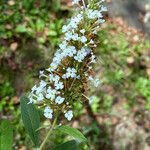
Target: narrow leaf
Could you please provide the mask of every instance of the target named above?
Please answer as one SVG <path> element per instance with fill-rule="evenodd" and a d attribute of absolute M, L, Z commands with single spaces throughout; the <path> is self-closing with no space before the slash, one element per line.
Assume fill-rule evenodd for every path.
<path fill-rule="evenodd" d="M 40 120 L 38 112 L 34 106 L 33 104 L 27 104 L 29 100 L 27 97 L 23 96 L 20 98 L 21 110 L 22 118 L 25 128 L 27 131 L 32 140 L 36 147 L 37 145 L 38 147 L 38 131 L 36 131 L 40 126 Z"/>
<path fill-rule="evenodd" d="M 55 149 L 52 150 L 78 150 L 78 144 L 80 144 L 76 141 L 75 140 L 71 140 L 71 141 L 66 142 L 59 145 L 53 148 Z"/>
<path fill-rule="evenodd" d="M 86 141 L 86 139 L 82 133 L 78 130 L 74 128 L 67 126 L 63 126 L 65 125 L 58 127 L 57 129 L 64 133 L 65 133 L 75 138 L 76 139 L 77 139 L 81 142 Z"/>
<path fill-rule="evenodd" d="M 13 129 L 11 124 L 8 120 L 4 120 L 0 122 L 0 150 L 12 150 L 13 138 Z"/>

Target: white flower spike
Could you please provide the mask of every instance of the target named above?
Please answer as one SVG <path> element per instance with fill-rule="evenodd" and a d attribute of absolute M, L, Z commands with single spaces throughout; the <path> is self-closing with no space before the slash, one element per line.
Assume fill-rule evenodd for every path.
<path fill-rule="evenodd" d="M 87 85 L 89 80 L 97 88 L 100 82 L 99 79 L 96 79 L 89 73 L 93 71 L 92 66 L 93 63 L 96 63 L 96 56 L 94 55 L 94 51 L 97 46 L 97 42 L 96 37 L 101 25 L 105 21 L 103 17 L 103 12 L 107 11 L 107 8 L 101 4 L 105 1 L 103 0 L 89 0 L 88 3 L 83 0 L 72 0 L 72 2 L 77 9 L 75 9 L 75 15 L 67 21 L 67 24 L 62 27 L 62 32 L 64 33 L 64 37 L 62 38 L 62 42 L 58 45 L 58 49 L 54 55 L 52 61 L 47 69 L 40 71 L 39 75 L 40 79 L 40 83 L 32 87 L 29 97 L 29 103 L 37 104 L 42 110 L 44 106 L 44 116 L 49 119 L 52 119 L 57 114 L 64 114 L 64 116 L 69 122 L 73 117 L 73 112 L 72 108 L 74 107 L 74 102 L 81 102 L 82 104 L 82 99 L 85 99 L 84 93 L 87 91 Z M 88 100 L 91 104 L 92 99 Z"/>

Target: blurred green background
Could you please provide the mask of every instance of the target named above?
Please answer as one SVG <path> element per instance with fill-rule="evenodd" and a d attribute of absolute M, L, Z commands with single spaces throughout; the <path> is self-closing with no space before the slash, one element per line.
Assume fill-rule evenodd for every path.
<path fill-rule="evenodd" d="M 92 115 L 87 114 L 90 113 L 83 108 L 81 112 L 81 106 L 77 105 L 76 107 L 77 117 L 71 122 L 72 126 L 81 129 L 88 139 L 88 144 L 83 144 L 81 149 L 90 150 L 148 150 L 150 147 L 150 66 L 150 40 L 145 38 L 143 34 L 135 29 L 130 29 L 126 23 L 120 18 L 110 18 L 106 13 L 105 15 L 106 21 L 98 35 L 99 39 L 99 45 L 96 51 L 97 59 L 97 63 L 95 66 L 96 74 L 101 80 L 101 86 L 97 89 L 91 88 L 89 95 L 94 95 L 94 101 L 91 106 L 92 110 Z M 0 84 L 0 119 L 10 119 L 14 127 L 14 138 L 13 149 L 21 150 L 30 149 L 29 144 L 31 142 L 23 127 L 20 114 L 19 96 L 24 93 L 28 92 L 34 83 L 38 81 L 39 70 L 43 69 L 49 66 L 51 59 L 61 40 L 62 34 L 61 29 L 62 25 L 66 22 L 66 18 L 70 17 L 72 13 L 72 9 L 70 6 L 70 1 L 66 0 L 61 1 L 57 0 L 8 0 L 10 1 L 0 0 Z M 63 136 L 56 133 L 57 139 L 55 139 L 55 143 L 60 143 L 64 140 Z M 104 127 L 103 132 L 99 126 L 99 125 Z M 91 121 L 93 116 L 97 120 Z"/>

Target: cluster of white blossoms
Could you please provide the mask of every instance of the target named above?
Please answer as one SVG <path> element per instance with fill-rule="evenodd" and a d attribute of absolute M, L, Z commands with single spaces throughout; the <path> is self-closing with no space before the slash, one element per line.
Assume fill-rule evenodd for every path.
<path fill-rule="evenodd" d="M 85 47 L 81 48 L 81 50 L 78 50 L 77 54 L 76 55 L 75 57 L 74 55 L 74 59 L 78 61 L 78 62 L 82 62 L 84 59 L 91 51 L 89 48 L 83 48 Z"/>
<path fill-rule="evenodd" d="M 74 68 L 67 67 L 69 68 L 66 69 L 66 73 L 64 74 L 63 74 L 62 78 L 66 79 L 67 78 L 71 77 L 72 78 L 76 78 L 77 77 L 76 72 L 78 71 Z"/>
<path fill-rule="evenodd" d="M 53 119 L 54 115 L 60 116 L 63 114 L 65 118 L 70 121 L 73 117 L 73 103 L 79 98 L 83 98 L 81 94 L 85 91 L 85 86 L 90 80 L 97 87 L 100 81 L 94 78 L 90 73 L 92 70 L 92 64 L 96 63 L 96 57 L 94 54 L 94 50 L 97 44 L 96 41 L 96 34 L 100 27 L 100 24 L 104 22 L 102 12 L 107 11 L 106 7 L 103 6 L 102 3 L 105 0 L 89 0 L 89 3 L 87 4 L 82 0 L 73 0 L 73 4 L 79 7 L 75 16 L 68 20 L 68 24 L 62 27 L 62 31 L 64 34 L 63 43 L 59 44 L 59 48 L 56 52 L 49 67 L 45 70 L 40 72 L 39 76 L 41 79 L 40 83 L 36 85 L 31 89 L 31 93 L 29 95 L 29 99 L 30 99 L 29 103 L 33 103 L 44 109 L 44 116 L 49 119 Z"/>

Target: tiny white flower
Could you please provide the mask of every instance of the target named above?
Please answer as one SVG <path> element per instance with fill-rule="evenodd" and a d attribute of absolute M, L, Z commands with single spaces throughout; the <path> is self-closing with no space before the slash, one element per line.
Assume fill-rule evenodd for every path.
<path fill-rule="evenodd" d="M 44 112 L 44 116 L 49 119 L 52 119 L 53 115 L 52 116 L 53 111 L 50 107 L 46 106 L 48 107 L 45 107 Z"/>
<path fill-rule="evenodd" d="M 64 32 L 68 31 L 68 28 L 65 24 L 62 28 L 62 32 L 64 33 Z"/>
<path fill-rule="evenodd" d="M 64 41 L 60 44 L 59 45 L 60 49 L 65 50 L 67 46 L 67 42 L 65 41 Z"/>
<path fill-rule="evenodd" d="M 35 92 L 37 95 L 44 91 L 44 87 L 40 86 L 36 88 L 36 92 Z"/>
<path fill-rule="evenodd" d="M 59 82 L 60 78 L 58 75 L 56 75 L 50 74 L 49 76 L 49 80 L 52 82 Z"/>
<path fill-rule="evenodd" d="M 92 55 L 91 59 L 91 63 L 96 63 L 96 56 L 94 55 Z"/>
<path fill-rule="evenodd" d="M 73 117 L 73 111 L 71 110 L 67 111 L 65 114 L 65 118 L 66 118 L 70 121 Z"/>
<path fill-rule="evenodd" d="M 80 31 L 83 35 L 85 33 L 85 29 L 81 29 Z"/>
<path fill-rule="evenodd" d="M 63 82 L 55 82 L 54 85 L 56 90 L 63 89 L 64 87 Z"/>
<path fill-rule="evenodd" d="M 94 42 L 91 38 L 90 43 L 90 44 L 94 44 Z"/>
<path fill-rule="evenodd" d="M 80 41 L 83 43 L 84 43 L 88 40 L 87 39 L 85 36 L 81 36 L 83 37 L 80 37 Z"/>
<path fill-rule="evenodd" d="M 69 25 L 70 25 L 71 28 L 76 29 L 78 26 L 78 24 L 75 19 L 77 18 L 72 18 Z"/>
<path fill-rule="evenodd" d="M 78 25 L 83 18 L 82 14 L 78 14 L 77 16 L 71 18 L 69 24 L 67 25 L 68 31 L 66 33 L 70 30 L 72 29 L 76 29 L 78 26 Z M 63 30 L 65 31 L 66 29 Z M 63 27 L 65 28 L 67 27 Z M 68 35 L 67 34 L 67 36 L 68 36 Z"/>
<path fill-rule="evenodd" d="M 77 33 L 76 33 L 72 35 L 72 40 L 76 41 L 79 40 L 79 37 Z"/>
<path fill-rule="evenodd" d="M 60 104 L 64 102 L 65 98 L 58 96 L 57 98 L 56 96 L 55 102 L 58 104 Z"/>
<path fill-rule="evenodd" d="M 87 15 L 89 19 L 93 19 L 102 18 L 103 17 L 100 11 L 96 10 L 88 9 L 87 11 Z"/>
<path fill-rule="evenodd" d="M 36 85 L 32 87 L 31 91 L 32 93 L 36 91 L 37 90 L 37 86 Z"/>
<path fill-rule="evenodd" d="M 42 101 L 44 98 L 43 94 L 41 93 L 40 92 L 37 96 L 37 100 L 40 101 Z"/>
<path fill-rule="evenodd" d="M 65 38 L 64 36 L 65 40 L 70 41 L 72 39 L 73 35 L 70 31 L 69 31 L 65 33 Z"/>
<path fill-rule="evenodd" d="M 42 79 L 40 82 L 40 87 L 43 88 L 48 84 L 44 81 Z"/>
<path fill-rule="evenodd" d="M 39 78 L 43 76 L 44 76 L 44 72 L 45 71 L 41 70 L 39 72 Z"/>
<path fill-rule="evenodd" d="M 74 68 L 67 67 L 69 68 L 67 68 L 66 77 L 69 78 L 70 77 L 75 78 L 76 76 L 76 72 L 78 71 Z"/>
<path fill-rule="evenodd" d="M 62 59 L 63 59 L 63 55 L 62 57 L 61 53 L 57 53 L 54 55 L 53 62 L 54 63 L 55 63 L 59 65 L 60 64 Z"/>
<path fill-rule="evenodd" d="M 50 72 L 55 71 L 53 70 L 57 69 L 58 66 L 59 65 L 53 62 L 49 65 L 51 66 L 47 69 L 46 70 Z"/>
<path fill-rule="evenodd" d="M 26 104 L 34 103 L 35 99 L 33 97 L 31 93 L 29 96 L 29 102 Z"/>
<path fill-rule="evenodd" d="M 52 87 L 48 87 L 47 92 L 45 97 L 48 99 L 54 99 L 57 91 L 56 90 L 51 88 Z"/>
<path fill-rule="evenodd" d="M 78 61 L 78 62 L 82 62 L 83 60 L 87 55 L 88 53 L 89 55 L 90 49 L 88 48 L 82 48 L 82 49 L 78 51 L 76 56 L 74 56 L 74 59 Z"/>

